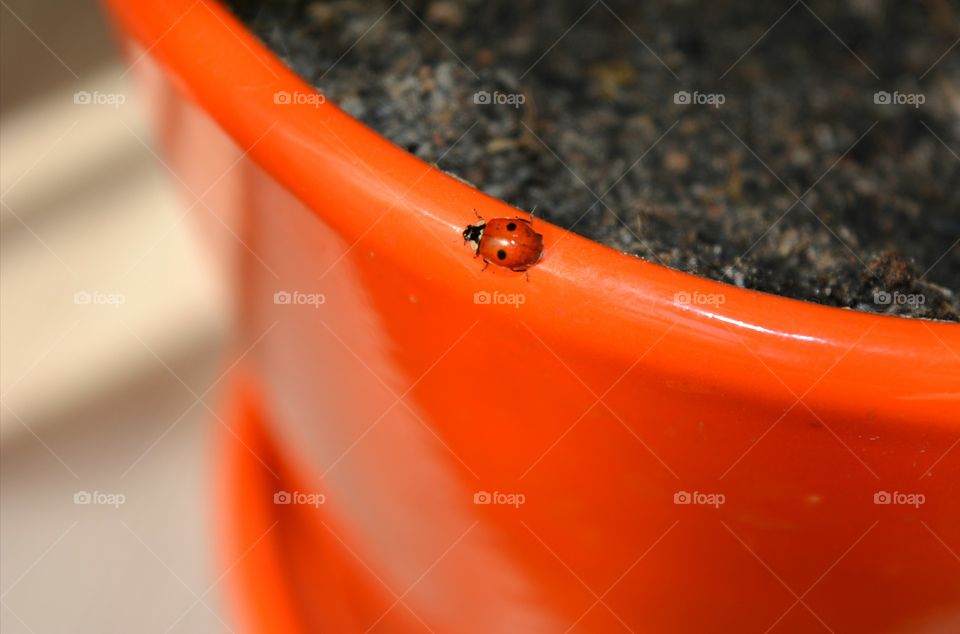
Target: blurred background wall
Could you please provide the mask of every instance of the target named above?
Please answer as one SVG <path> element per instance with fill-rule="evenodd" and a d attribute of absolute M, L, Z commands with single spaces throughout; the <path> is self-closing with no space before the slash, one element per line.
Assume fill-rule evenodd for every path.
<path fill-rule="evenodd" d="M 144 105 L 132 84 L 131 59 L 122 59 L 100 7 L 93 0 L 1 0 L 0 15 L 0 395 L 0 581 L 2 632 L 230 632 L 219 602 L 217 582 L 223 571 L 211 552 L 211 480 L 215 421 L 206 406 L 216 407 L 222 368 L 218 361 L 228 328 L 225 292 L 204 249 L 191 232 L 188 208 L 171 184 L 175 181 L 153 148 Z"/>

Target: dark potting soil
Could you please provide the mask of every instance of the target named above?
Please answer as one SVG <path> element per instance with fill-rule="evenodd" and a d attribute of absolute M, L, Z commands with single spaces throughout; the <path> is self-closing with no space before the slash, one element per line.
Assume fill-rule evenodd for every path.
<path fill-rule="evenodd" d="M 817 0 L 758 3 L 682 0 L 640 3 L 627 0 L 573 1 L 494 0 L 434 1 L 397 0 L 271 1 L 232 0 L 233 9 L 288 65 L 349 112 L 413 154 L 512 204 L 609 246 L 667 266 L 740 286 L 835 306 L 948 320 L 960 320 L 960 5 L 950 1 Z"/>

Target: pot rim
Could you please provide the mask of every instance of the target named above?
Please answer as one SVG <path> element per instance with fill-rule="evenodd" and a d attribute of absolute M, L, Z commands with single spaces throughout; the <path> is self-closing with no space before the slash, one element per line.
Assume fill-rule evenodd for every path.
<path fill-rule="evenodd" d="M 525 297 L 524 311 L 510 306 L 485 306 L 483 316 L 500 320 L 505 328 L 528 328 L 545 344 L 559 337 L 594 355 L 635 363 L 659 345 L 658 354 L 650 356 L 665 376 L 702 381 L 716 389 L 764 393 L 776 400 L 797 400 L 838 410 L 862 411 L 865 404 L 898 417 L 959 426 L 945 411 L 960 400 L 960 325 L 859 312 L 744 289 L 681 272 L 622 253 L 534 218 L 545 241 L 545 257 L 525 276 L 491 267 L 483 272 L 461 237 L 464 226 L 475 222 L 474 209 L 485 217 L 530 216 L 415 158 L 328 101 L 309 100 L 317 91 L 288 68 L 221 4 L 212 0 L 147 0 L 135 3 L 106 0 L 116 20 L 141 49 L 164 65 L 179 87 L 235 140 L 249 158 L 343 236 L 355 256 L 379 257 L 429 281 L 452 301 L 472 302 L 476 292 L 520 293 Z M 767 371 L 764 387 L 746 385 Z"/>

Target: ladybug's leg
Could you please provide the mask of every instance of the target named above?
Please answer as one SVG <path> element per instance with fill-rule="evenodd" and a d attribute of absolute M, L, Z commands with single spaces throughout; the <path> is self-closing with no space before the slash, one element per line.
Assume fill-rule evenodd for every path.
<path fill-rule="evenodd" d="M 512 270 L 510 271 L 523 273 L 525 278 L 528 283 L 529 281 L 529 267 L 517 267 L 509 269 Z"/>
<path fill-rule="evenodd" d="M 510 269 L 516 272 L 520 272 L 523 273 L 524 277 L 527 282 L 529 282 L 529 267 L 523 267 L 525 268 L 520 268 Z"/>
<path fill-rule="evenodd" d="M 484 264 L 481 270 L 481 272 L 485 271 L 489 265 L 489 261 L 485 260 L 484 259 Z"/>

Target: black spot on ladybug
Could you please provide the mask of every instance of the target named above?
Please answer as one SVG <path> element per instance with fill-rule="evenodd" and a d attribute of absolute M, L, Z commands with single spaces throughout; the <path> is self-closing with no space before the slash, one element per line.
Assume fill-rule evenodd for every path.
<path fill-rule="evenodd" d="M 506 251 L 502 249 L 501 249 L 497 251 L 497 258 L 501 260 L 505 259 L 507 255 Z"/>
<path fill-rule="evenodd" d="M 512 222 L 507 225 L 507 230 L 511 231 L 515 231 L 517 227 L 516 223 L 515 223 Z"/>

